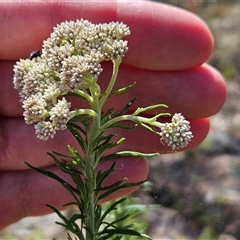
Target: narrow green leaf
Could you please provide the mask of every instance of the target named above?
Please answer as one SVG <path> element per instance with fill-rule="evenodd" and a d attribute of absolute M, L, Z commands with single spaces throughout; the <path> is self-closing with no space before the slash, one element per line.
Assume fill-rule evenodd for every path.
<path fill-rule="evenodd" d="M 76 220 L 81 219 L 82 220 L 86 218 L 86 215 L 82 214 L 75 214 L 68 220 L 68 224 L 72 224 L 75 223 Z"/>
<path fill-rule="evenodd" d="M 114 92 L 113 92 L 109 95 L 108 99 L 113 96 L 119 94 L 123 93 L 129 90 L 133 87 L 135 86 L 136 82 L 133 83 L 125 87 L 119 89 Z"/>
<path fill-rule="evenodd" d="M 75 149 L 69 145 L 68 144 L 68 149 L 71 153 L 73 157 L 74 160 L 71 162 L 76 164 L 73 165 L 77 164 L 76 165 L 82 168 L 84 168 L 84 164 L 83 159 L 76 149 Z"/>
<path fill-rule="evenodd" d="M 46 206 L 52 209 L 64 222 L 66 225 L 68 223 L 68 219 L 56 208 L 48 204 L 46 204 Z"/>
<path fill-rule="evenodd" d="M 81 148 L 82 148 L 83 152 L 85 152 L 87 147 L 87 142 L 86 138 L 83 138 L 76 128 L 68 128 L 77 141 Z"/>
<path fill-rule="evenodd" d="M 76 174 L 72 174 L 71 177 L 76 186 L 77 189 L 79 193 L 78 196 L 81 199 L 78 201 L 81 201 L 83 195 L 86 194 L 87 188 L 85 180 L 83 179 L 82 178 L 80 175 Z"/>
<path fill-rule="evenodd" d="M 117 114 L 118 113 L 114 111 L 114 108 L 113 108 L 109 109 L 109 110 L 102 113 L 101 120 L 101 125 L 103 125 L 111 119 L 115 117 Z"/>
<path fill-rule="evenodd" d="M 114 112 L 114 108 L 111 108 L 107 110 L 108 111 L 103 112 L 101 117 L 102 117 L 103 120 L 104 118 L 109 116 L 110 115 Z"/>
<path fill-rule="evenodd" d="M 73 159 L 73 157 L 68 155 L 63 154 L 55 151 L 52 151 L 51 154 L 58 155 L 56 156 L 67 158 Z M 47 152 L 47 154 L 51 155 L 49 153 L 51 152 Z"/>
<path fill-rule="evenodd" d="M 60 183 L 68 190 L 72 193 L 78 193 L 77 189 L 75 188 L 64 180 L 55 174 L 49 171 L 39 168 L 34 167 L 30 164 L 26 162 L 25 163 L 28 167 L 33 169 L 40 173 L 44 174 L 44 175 L 56 180 L 57 181 Z"/>
<path fill-rule="evenodd" d="M 101 236 L 97 237 L 97 240 L 104 240 L 112 238 L 114 234 L 110 233 L 107 234 L 103 235 L 105 236 Z M 118 239 L 118 238 L 117 237 L 117 239 Z M 121 239 L 121 238 L 120 237 L 120 239 Z M 115 240 L 115 239 L 114 238 L 114 240 Z"/>
<path fill-rule="evenodd" d="M 120 115 L 124 115 L 127 111 L 132 105 L 136 100 L 137 98 L 136 97 L 134 98 L 126 104 L 126 105 L 123 109 L 119 114 Z"/>
<path fill-rule="evenodd" d="M 81 236 L 83 240 L 83 234 L 80 228 L 79 227 L 75 222 L 75 221 L 70 221 L 56 208 L 52 206 L 47 204 L 46 206 L 52 209 L 64 222 L 65 223 L 57 222 L 56 220 L 56 224 L 64 226 L 64 228 L 70 231 L 78 236 Z M 74 218 L 72 219 L 74 220 Z"/>
<path fill-rule="evenodd" d="M 126 180 L 125 179 L 118 181 L 108 186 L 103 187 L 98 190 L 101 190 L 105 191 L 103 194 L 100 195 L 98 199 L 99 199 L 99 200 L 104 198 L 108 196 L 114 192 L 121 189 L 126 188 L 132 187 L 139 186 L 145 182 L 146 180 L 145 181 L 141 181 L 136 183 L 122 183 Z M 105 190 L 108 190 L 106 191 Z"/>
<path fill-rule="evenodd" d="M 94 141 L 93 145 L 98 145 L 94 148 L 94 152 L 95 151 L 102 147 L 105 148 L 106 148 L 105 145 L 110 142 L 112 138 L 116 136 L 115 134 L 110 134 L 107 136 L 102 136 L 98 138 Z M 103 142 L 99 144 L 100 141 L 101 141 Z"/>
<path fill-rule="evenodd" d="M 79 206 L 80 203 L 78 202 L 69 202 L 65 204 L 64 203 L 63 207 L 66 207 L 74 205 L 75 207 L 75 205 Z"/>
<path fill-rule="evenodd" d="M 71 162 L 68 162 L 64 160 L 60 161 L 51 153 L 48 153 L 48 155 L 50 155 L 53 159 L 57 167 L 60 169 L 64 172 L 70 175 L 70 177 L 72 173 L 76 173 L 80 175 L 82 175 L 82 172 L 77 169 L 75 165 Z"/>
<path fill-rule="evenodd" d="M 152 110 L 158 108 L 168 108 L 168 106 L 164 104 L 155 104 L 157 105 L 152 105 L 147 107 L 141 108 L 140 107 L 132 114 L 136 116 L 137 115 L 144 112 Z M 169 115 L 169 113 L 162 113 L 162 115 Z"/>
<path fill-rule="evenodd" d="M 72 120 L 68 122 L 67 125 L 68 129 L 72 129 L 77 130 L 80 132 L 81 132 L 85 135 L 86 135 L 86 131 L 79 125 L 74 123 L 74 119 L 70 119 Z M 79 123 L 79 122 L 83 123 L 82 122 L 81 120 L 77 120 L 79 121 L 75 121 Z"/>
<path fill-rule="evenodd" d="M 96 182 L 96 189 L 93 191 L 99 191 L 99 190 L 102 185 L 102 183 L 113 171 L 114 173 L 116 162 L 113 162 L 113 163 L 109 169 L 104 171 L 100 171 L 97 173 Z"/>
<path fill-rule="evenodd" d="M 101 204 L 96 203 L 95 208 L 95 223 L 96 229 L 100 229 L 102 222 L 101 223 L 102 208 Z"/>
<path fill-rule="evenodd" d="M 96 156 L 99 156 L 98 159 L 99 160 L 95 162 L 99 163 L 101 161 L 101 157 L 106 150 L 116 147 L 118 144 L 119 143 L 115 142 L 113 143 L 109 143 L 105 145 L 104 145 L 99 149 L 98 150 Z"/>
<path fill-rule="evenodd" d="M 96 190 L 104 191 L 110 189 L 115 188 L 119 186 L 125 181 L 128 179 L 124 178 L 111 184 L 106 186 L 98 186 L 100 187 Z"/>
<path fill-rule="evenodd" d="M 103 224 L 107 225 L 106 226 L 102 231 L 104 231 L 106 229 L 113 228 L 117 228 L 119 227 L 115 224 L 120 223 L 121 223 L 128 218 L 129 218 L 130 215 L 128 214 L 126 214 L 121 217 L 111 222 L 105 222 L 104 220 Z M 124 226 L 124 228 L 128 228 L 132 226 L 132 225 L 133 224 Z"/>
<path fill-rule="evenodd" d="M 142 234 L 137 231 L 133 229 L 117 228 L 115 229 L 108 229 L 106 230 L 102 233 L 99 234 L 112 234 L 112 235 L 116 234 L 129 235 L 133 236 L 137 236 L 147 239 L 151 240 L 152 238 L 146 235 L 147 234 Z"/>
<path fill-rule="evenodd" d="M 98 200 L 100 200 L 108 196 L 114 192 L 122 188 L 122 185 L 121 184 L 126 180 L 124 179 L 122 180 L 120 180 L 108 186 L 100 187 L 96 190 L 100 191 L 104 191 L 98 198 Z"/>
<path fill-rule="evenodd" d="M 67 233 L 67 239 L 69 240 L 73 240 L 69 233 Z"/>
<path fill-rule="evenodd" d="M 119 154 L 118 156 L 116 153 L 112 153 L 114 154 L 111 154 L 101 157 L 99 162 L 103 162 L 111 159 L 111 160 L 115 158 L 119 158 Z"/>
<path fill-rule="evenodd" d="M 153 157 L 159 155 L 159 153 L 143 153 L 135 151 L 120 151 L 122 152 L 117 152 L 116 155 L 119 156 L 125 156 L 140 157 Z"/>
<path fill-rule="evenodd" d="M 111 211 L 115 210 L 117 205 L 118 205 L 127 199 L 128 198 L 122 198 L 112 203 L 104 212 L 101 218 L 101 222 L 103 222 L 105 218 Z"/>
<path fill-rule="evenodd" d="M 145 128 L 149 131 L 152 132 L 157 133 L 159 132 L 156 132 L 153 128 L 146 124 L 142 122 L 141 123 L 140 125 Z"/>

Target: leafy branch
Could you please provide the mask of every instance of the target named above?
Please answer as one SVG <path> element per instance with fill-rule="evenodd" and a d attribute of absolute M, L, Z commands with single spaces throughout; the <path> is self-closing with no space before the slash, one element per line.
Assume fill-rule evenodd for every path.
<path fill-rule="evenodd" d="M 81 20 L 65 22 L 58 24 L 48 39 L 43 42 L 42 50 L 30 56 L 30 59 L 20 59 L 14 67 L 14 86 L 18 90 L 23 109 L 23 113 L 26 124 L 35 124 L 36 137 L 44 141 L 54 137 L 57 131 L 68 129 L 75 139 L 81 149 L 81 153 L 72 147 L 68 145 L 69 155 L 54 152 L 48 153 L 58 168 L 70 177 L 71 181 L 67 181 L 50 171 L 32 166 L 30 163 L 25 163 L 28 167 L 60 183 L 73 196 L 73 201 L 64 204 L 64 206 L 76 206 L 79 212 L 73 214 L 69 219 L 53 206 L 46 205 L 57 213 L 63 222 L 57 222 L 75 235 L 80 240 L 90 240 L 121 239 L 123 235 L 136 236 L 147 239 L 152 238 L 135 230 L 132 224 L 121 224 L 131 217 L 128 213 L 123 215 L 108 223 L 107 218 L 122 203 L 127 199 L 121 199 L 110 204 L 105 210 L 99 202 L 103 201 L 113 193 L 122 189 L 140 186 L 145 180 L 130 184 L 126 176 L 106 186 L 106 180 L 115 170 L 116 163 L 119 157 L 149 157 L 154 156 L 158 153 L 142 153 L 128 150 L 107 154 L 107 151 L 121 145 L 125 140 L 124 136 L 117 139 L 117 134 L 107 134 L 106 131 L 110 128 L 130 130 L 138 126 L 143 127 L 159 136 L 161 142 L 171 147 L 173 151 L 186 147 L 193 137 L 190 128 L 190 123 L 179 113 L 174 114 L 170 123 L 162 123 L 159 119 L 170 114 L 163 113 L 159 110 L 168 107 L 162 103 L 142 108 L 138 107 L 131 115 L 129 111 L 136 99 L 135 97 L 125 105 L 121 111 L 115 111 L 113 108 L 103 112 L 104 105 L 114 96 L 130 90 L 136 83 L 131 84 L 123 88 L 114 90 L 114 86 L 117 80 L 120 64 L 128 49 L 128 42 L 123 39 L 130 34 L 129 27 L 125 23 L 114 22 L 99 24 L 94 24 L 86 20 Z M 112 61 L 112 74 L 105 91 L 101 92 L 101 86 L 98 82 L 99 76 L 103 70 L 101 65 L 102 61 Z M 98 165 L 107 160 L 114 161 L 108 170 L 98 171 Z M 78 100 L 80 108 L 74 108 L 69 100 L 69 96 Z M 152 110 L 160 112 L 151 117 L 143 117 L 142 114 Z M 123 121 L 132 121 L 132 126 L 125 125 Z M 81 225 L 77 224 L 77 220 L 81 220 Z M 82 102 L 88 107 L 82 107 Z M 72 239 L 68 233 L 68 240 Z"/>

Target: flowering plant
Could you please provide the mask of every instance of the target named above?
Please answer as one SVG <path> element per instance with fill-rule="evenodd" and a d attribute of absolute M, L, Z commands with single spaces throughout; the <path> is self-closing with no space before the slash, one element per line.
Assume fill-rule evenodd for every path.
<path fill-rule="evenodd" d="M 139 125 L 158 135 L 162 143 L 166 144 L 175 150 L 185 147 L 193 137 L 190 128 L 190 124 L 180 113 L 174 114 L 170 123 L 162 123 L 159 119 L 164 116 L 169 116 L 169 114 L 161 112 L 150 118 L 141 115 L 151 109 L 167 108 L 163 103 L 142 108 L 138 107 L 132 114 L 128 114 L 128 110 L 136 99 L 134 99 L 127 103 L 119 113 L 111 109 L 103 112 L 103 106 L 113 96 L 131 89 L 135 83 L 114 91 L 113 88 L 116 81 L 120 64 L 128 49 L 127 42 L 124 38 L 130 34 L 129 27 L 122 23 L 114 22 L 99 24 L 94 24 L 86 20 L 82 20 L 64 22 L 56 26 L 48 39 L 43 42 L 42 50 L 35 52 L 27 59 L 18 61 L 14 67 L 14 86 L 18 90 L 24 111 L 23 115 L 27 124 L 35 123 L 35 131 L 38 139 L 45 140 L 54 137 L 58 130 L 69 129 L 79 145 L 81 152 L 69 145 L 70 156 L 55 152 L 48 153 L 60 169 L 71 177 L 73 183 L 67 182 L 52 172 L 26 164 L 30 167 L 60 182 L 72 195 L 74 200 L 64 206 L 76 205 L 80 211 L 68 219 L 53 206 L 49 206 L 62 218 L 63 223 L 59 223 L 82 240 L 111 239 L 109 238 L 120 239 L 123 234 L 150 238 L 146 235 L 139 233 L 130 226 L 118 227 L 117 223 L 123 221 L 127 216 L 123 216 L 111 223 L 105 221 L 106 216 L 118 206 L 124 199 L 112 203 L 107 209 L 103 210 L 99 202 L 103 200 L 114 192 L 120 189 L 139 185 L 143 182 L 135 183 L 128 183 L 126 177 L 110 185 L 105 185 L 104 180 L 114 172 L 115 163 L 107 171 L 97 171 L 97 166 L 104 161 L 118 157 L 132 156 L 137 157 L 150 157 L 158 153 L 143 153 L 132 151 L 123 151 L 110 154 L 105 157 L 104 152 L 121 144 L 126 139 L 122 138 L 115 140 L 117 134 L 107 134 L 106 131 L 110 128 L 134 128 Z M 106 89 L 103 93 L 98 78 L 103 70 L 101 65 L 102 61 L 111 61 L 113 65 L 112 75 Z M 71 103 L 68 99 L 69 95 L 88 102 L 88 108 L 73 108 Z M 132 127 L 125 125 L 123 121 L 131 121 L 135 123 Z M 80 226 L 76 223 L 78 219 L 82 220 Z"/>

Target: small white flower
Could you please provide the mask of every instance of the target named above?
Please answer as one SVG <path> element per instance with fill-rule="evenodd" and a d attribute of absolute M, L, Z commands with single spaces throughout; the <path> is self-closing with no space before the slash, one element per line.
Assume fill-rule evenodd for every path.
<path fill-rule="evenodd" d="M 105 33 L 106 31 L 109 37 L 110 36 L 113 38 L 118 40 L 121 39 L 126 36 L 130 35 L 130 31 L 129 27 L 125 24 L 121 22 L 111 22 L 107 24 L 103 24 L 105 29 Z"/>
<path fill-rule="evenodd" d="M 73 55 L 74 51 L 74 46 L 71 44 L 65 43 L 67 44 L 65 44 L 61 46 L 53 46 L 52 48 L 48 49 L 43 48 L 42 54 L 42 58 L 45 58 L 47 64 L 51 70 L 56 71 L 60 71 L 60 68 L 61 70 L 63 60 Z"/>
<path fill-rule="evenodd" d="M 27 60 L 20 59 L 20 61 L 16 62 L 16 65 L 14 65 L 14 70 L 13 68 L 14 74 L 13 80 L 14 86 L 14 88 L 20 91 L 21 91 L 24 85 L 23 80 L 24 82 L 25 76 L 34 65 L 34 61 L 29 60 L 31 59 L 25 59 Z"/>
<path fill-rule="evenodd" d="M 41 139 L 42 140 L 47 140 L 50 138 L 48 137 L 53 138 L 56 133 L 55 129 L 54 128 L 54 127 L 51 122 L 47 121 L 41 121 L 43 122 L 38 122 L 35 126 L 35 132 L 37 136 L 37 138 Z"/>
<path fill-rule="evenodd" d="M 53 106 L 49 112 L 50 116 L 50 120 L 51 120 L 55 130 L 63 130 L 67 128 L 66 123 L 67 125 L 68 119 L 69 121 L 71 103 L 69 102 L 64 98 L 61 99 L 63 100 L 58 100 L 58 102 Z"/>
<path fill-rule="evenodd" d="M 39 94 L 33 95 L 24 100 L 23 103 L 22 108 L 23 106 L 24 111 L 23 115 L 26 123 L 28 124 L 32 124 L 32 123 L 44 120 L 45 118 L 48 114 L 45 108 L 46 108 L 47 104 L 40 93 Z"/>
<path fill-rule="evenodd" d="M 190 122 L 185 119 L 180 113 L 174 114 L 174 115 L 171 123 L 168 123 L 162 124 L 160 136 L 161 136 L 161 141 L 165 142 L 166 144 L 172 148 L 172 150 L 178 150 L 178 149 L 186 147 L 193 137 L 192 133 L 190 130 Z"/>
<path fill-rule="evenodd" d="M 77 91 L 81 86 L 83 80 L 84 74 L 88 72 L 89 71 L 89 67 L 83 56 L 78 56 L 80 55 L 76 56 L 72 56 L 66 59 L 62 62 L 62 66 L 60 74 L 60 78 L 63 89 L 65 89 L 71 92 Z"/>
<path fill-rule="evenodd" d="M 58 85 L 56 82 L 52 82 L 54 83 L 51 83 L 45 86 L 44 89 L 43 94 L 43 98 L 47 101 L 52 101 L 54 102 L 57 98 L 57 97 L 61 95 L 62 92 L 61 91 L 59 87 L 59 83 Z"/>

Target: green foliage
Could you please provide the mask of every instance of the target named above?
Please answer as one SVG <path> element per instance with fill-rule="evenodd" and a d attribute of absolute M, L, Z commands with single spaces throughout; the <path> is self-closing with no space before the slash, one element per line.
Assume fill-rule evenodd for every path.
<path fill-rule="evenodd" d="M 204 240 L 208 239 L 217 240 L 219 239 L 219 235 L 216 234 L 214 230 L 209 227 L 205 227 L 201 233 L 198 238 L 198 240 Z"/>
<path fill-rule="evenodd" d="M 27 166 L 59 182 L 73 197 L 74 201 L 65 204 L 64 206 L 76 205 L 79 211 L 68 218 L 64 215 L 55 207 L 47 204 L 62 220 L 62 222 L 55 222 L 62 226 L 68 231 L 75 235 L 79 240 L 92 239 L 96 240 L 111 239 L 129 239 L 122 236 L 135 236 L 145 239 L 152 239 L 146 235 L 141 233 L 133 228 L 133 224 L 129 224 L 129 219 L 132 219 L 134 215 L 128 213 L 122 214 L 118 214 L 117 209 L 124 209 L 118 205 L 126 201 L 126 198 L 111 202 L 103 208 L 98 202 L 115 192 L 123 188 L 127 188 L 141 185 L 144 181 L 133 183 L 126 182 L 126 177 L 108 185 L 104 185 L 104 181 L 115 171 L 115 161 L 108 170 L 95 172 L 98 164 L 107 159 L 101 157 L 103 152 L 118 145 L 120 142 L 112 142 L 113 135 L 104 136 L 102 133 L 93 140 L 91 140 L 87 146 L 86 143 L 90 129 L 90 117 L 81 117 L 76 120 L 81 120 L 82 126 L 75 124 L 76 118 L 71 122 L 68 123 L 68 127 L 71 133 L 72 133 L 84 152 L 88 151 L 89 145 L 91 145 L 94 153 L 94 164 L 90 166 L 91 174 L 89 172 L 87 160 L 82 156 L 72 147 L 68 146 L 69 151 L 71 155 L 64 155 L 56 152 L 48 153 L 53 159 L 57 167 L 63 172 L 69 175 L 73 183 L 68 182 L 63 179 L 54 173 L 45 169 L 37 168 L 26 162 Z M 146 154 L 128 151 L 122 151 L 107 157 L 109 158 L 129 156 L 136 157 L 142 157 L 156 155 L 154 154 Z M 89 228 L 89 209 L 93 206 L 94 218 L 94 228 Z M 115 220 L 108 222 L 109 215 L 115 215 Z M 81 219 L 81 226 L 76 222 Z M 68 240 L 73 239 L 69 233 Z M 94 203 L 91 205 L 91 200 Z M 90 174 L 92 178 L 89 178 Z"/>
<path fill-rule="evenodd" d="M 138 203 L 138 200 L 134 198 L 126 198 L 122 200 L 124 201 L 119 202 L 118 207 L 116 208 L 108 214 L 106 216 L 107 221 L 110 222 L 115 221 L 123 216 L 128 216 L 117 223 L 118 227 L 130 226 L 134 226 L 134 229 L 138 230 L 140 232 L 145 232 L 147 227 L 147 225 L 143 218 L 143 213 L 147 211 L 148 207 L 144 205 Z M 121 240 L 137 240 L 144 239 L 142 238 L 146 235 L 142 235 L 140 239 L 139 236 L 127 235 L 123 235 L 121 236 Z M 111 204 L 111 202 L 106 202 L 108 203 L 103 204 L 103 210 L 108 209 Z M 109 238 L 109 240 L 113 240 L 116 238 Z"/>
<path fill-rule="evenodd" d="M 115 170 L 115 166 L 118 158 L 129 157 L 153 157 L 157 153 L 142 153 L 134 151 L 125 151 L 115 152 L 107 155 L 106 151 L 111 150 L 124 142 L 124 137 L 118 139 L 116 134 L 106 134 L 109 128 L 133 129 L 137 126 L 143 127 L 159 136 L 161 142 L 165 142 L 173 150 L 186 147 L 193 137 L 190 127 L 190 123 L 179 113 L 174 113 L 171 123 L 161 123 L 158 118 L 171 115 L 161 112 L 151 117 L 143 117 L 147 111 L 156 111 L 167 106 L 163 104 L 158 104 L 142 108 L 138 107 L 132 114 L 127 114 L 137 98 L 134 98 L 125 104 L 121 111 L 110 109 L 103 112 L 103 106 L 112 96 L 124 93 L 132 88 L 136 84 L 134 83 L 117 90 L 113 90 L 117 78 L 119 67 L 125 54 L 128 50 L 127 41 L 122 39 L 130 34 L 129 27 L 123 23 L 113 22 L 106 24 L 94 24 L 86 20 L 81 19 L 74 22 L 64 22 L 57 25 L 50 36 L 43 44 L 42 54 L 36 58 L 21 60 L 14 65 L 14 86 L 18 90 L 24 110 L 24 118 L 27 124 L 37 123 L 35 126 L 37 138 L 47 140 L 54 137 L 56 131 L 68 129 L 72 134 L 81 149 L 81 153 L 72 147 L 68 145 L 69 155 L 65 155 L 55 152 L 48 153 L 58 168 L 70 177 L 72 182 L 68 182 L 54 173 L 40 168 L 35 167 L 26 162 L 27 166 L 60 183 L 73 196 L 73 201 L 65 204 L 64 206 L 74 205 L 78 208 L 78 212 L 69 217 L 64 216 L 58 209 L 51 205 L 47 205 L 61 218 L 62 222 L 56 222 L 74 235 L 74 239 L 85 240 L 104 240 L 108 239 L 119 240 L 127 236 L 135 236 L 144 239 L 151 239 L 150 237 L 134 229 L 132 223 L 129 224 L 130 214 L 126 213 L 117 214 L 116 209 L 127 199 L 121 199 L 110 203 L 107 208 L 103 209 L 99 201 L 103 201 L 113 193 L 122 189 L 140 186 L 144 181 L 129 183 L 126 176 L 106 186 L 106 180 Z M 105 91 L 101 93 L 101 87 L 98 83 L 98 77 L 102 70 L 101 61 L 112 61 L 112 74 Z M 71 96 L 85 102 L 89 108 L 72 109 L 72 104 L 64 97 Z M 98 171 L 98 165 L 109 159 L 113 161 L 109 169 Z M 108 216 L 114 212 L 116 218 L 107 222 Z M 131 126 L 125 125 L 122 121 L 130 121 L 135 123 Z M 31 79 L 41 79 L 33 84 Z M 68 240 L 72 239 L 72 235 L 68 233 Z M 76 223 L 79 219 L 81 224 Z"/>

